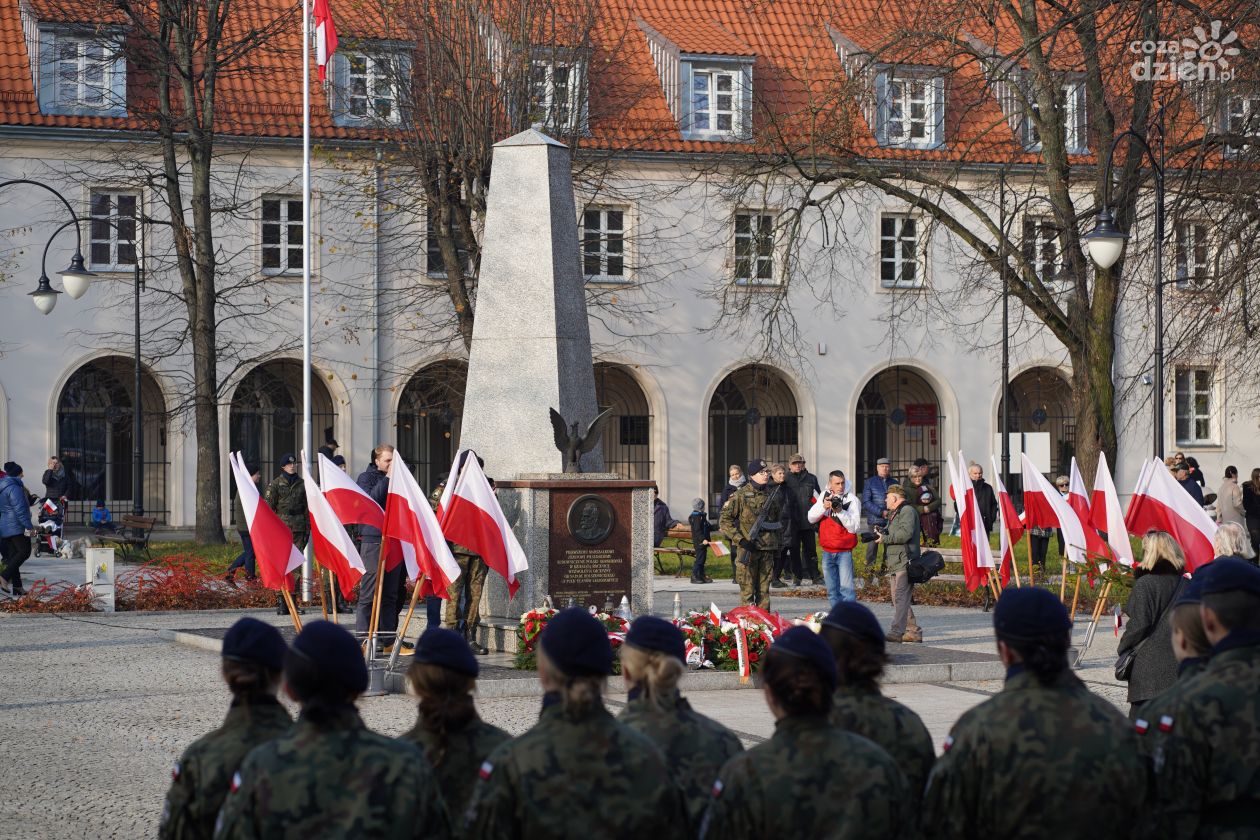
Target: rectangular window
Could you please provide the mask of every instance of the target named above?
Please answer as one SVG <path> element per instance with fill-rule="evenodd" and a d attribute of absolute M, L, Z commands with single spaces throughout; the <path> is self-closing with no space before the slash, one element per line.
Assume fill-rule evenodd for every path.
<path fill-rule="evenodd" d="M 1045 286 L 1053 288 L 1063 265 L 1059 251 L 1059 227 L 1050 219 L 1029 217 L 1024 219 L 1022 247 L 1025 260 L 1032 265 L 1037 276 Z"/>
<path fill-rule="evenodd" d="M 267 197 L 262 199 L 262 267 L 265 272 L 276 273 L 300 272 L 303 267 L 303 253 L 302 200 L 280 197 Z"/>
<path fill-rule="evenodd" d="M 58 34 L 55 41 L 55 57 L 53 102 L 57 108 L 104 110 L 112 108 L 119 104 L 110 101 L 114 83 L 115 61 L 113 45 L 99 39 Z"/>
<path fill-rule="evenodd" d="M 643 446 L 648 444 L 649 417 L 645 415 L 624 415 L 619 418 L 619 444 L 623 446 Z"/>
<path fill-rule="evenodd" d="M 1203 286 L 1208 282 L 1210 275 L 1209 234 L 1207 226 L 1197 222 L 1180 221 L 1175 224 L 1175 246 L 1176 286 L 1180 289 L 1190 289 Z"/>
<path fill-rule="evenodd" d="M 396 62 L 387 56 L 358 53 L 350 53 L 346 55 L 347 71 L 345 98 L 348 115 L 353 118 L 394 124 L 399 121 L 398 95 L 399 83 Z"/>
<path fill-rule="evenodd" d="M 1211 368 L 1189 368 L 1177 367 L 1175 376 L 1176 441 L 1178 445 L 1211 444 L 1215 442 L 1213 427 L 1213 372 Z"/>
<path fill-rule="evenodd" d="M 581 68 L 579 64 L 542 60 L 537 60 L 532 63 L 530 79 L 530 114 L 533 127 L 566 130 L 574 128 L 581 114 L 580 102 L 581 90 Z"/>
<path fill-rule="evenodd" d="M 93 191 L 90 196 L 89 223 L 89 266 L 92 270 L 101 271 L 128 270 L 136 264 L 138 198 L 137 194 L 100 191 Z"/>
<path fill-rule="evenodd" d="M 625 261 L 625 208 L 609 207 L 605 208 L 589 207 L 583 213 L 582 243 L 583 271 L 588 280 L 622 281 L 626 278 L 627 268 Z"/>
<path fill-rule="evenodd" d="M 920 265 L 921 253 L 917 220 L 914 216 L 895 214 L 882 214 L 880 221 L 880 274 L 881 286 L 885 288 L 917 288 L 923 284 L 923 272 Z"/>
<path fill-rule="evenodd" d="M 766 284 L 775 282 L 773 260 L 774 242 L 773 229 L 774 215 L 763 213 L 739 212 L 735 214 L 735 282 L 746 284 Z"/>
<path fill-rule="evenodd" d="M 433 214 L 426 215 L 426 274 L 431 277 L 444 277 L 448 274 L 441 250 L 437 227 L 434 223 Z M 464 274 L 468 273 L 470 264 L 469 259 L 469 251 L 457 226 L 452 223 L 458 261 Z"/>
<path fill-rule="evenodd" d="M 692 74 L 691 107 L 691 130 L 699 132 L 733 133 L 739 122 L 739 71 L 695 70 Z"/>
<path fill-rule="evenodd" d="M 766 426 L 766 446 L 789 446 L 794 447 L 798 445 L 798 418 L 794 416 L 766 416 L 765 420 Z"/>
<path fill-rule="evenodd" d="M 932 79 L 905 79 L 891 78 L 888 83 L 888 120 L 886 126 L 886 138 L 889 145 L 924 145 L 933 141 L 935 98 Z"/>
<path fill-rule="evenodd" d="M 1067 152 L 1077 154 L 1088 153 L 1085 88 L 1082 82 L 1070 82 L 1064 84 L 1059 91 L 1056 106 L 1059 110 L 1059 116 L 1064 128 L 1065 148 Z M 1033 120 L 1029 118 L 1026 122 L 1026 146 L 1030 149 L 1038 149 L 1041 145 L 1041 137 Z M 1027 95 L 1032 96 L 1032 91 L 1026 91 Z"/>
<path fill-rule="evenodd" d="M 1225 133 L 1250 137 L 1260 134 L 1260 95 L 1235 95 L 1226 98 L 1224 128 Z M 1230 143 L 1226 149 L 1227 153 L 1237 154 L 1248 148 L 1250 144 L 1244 143 Z"/>

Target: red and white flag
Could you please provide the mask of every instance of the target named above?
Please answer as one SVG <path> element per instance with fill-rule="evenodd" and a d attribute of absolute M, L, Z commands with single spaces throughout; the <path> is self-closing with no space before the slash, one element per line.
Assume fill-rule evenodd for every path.
<path fill-rule="evenodd" d="M 229 459 L 238 494 L 246 518 L 246 528 L 250 536 L 263 584 L 267 588 L 281 590 L 289 585 L 288 574 L 301 566 L 305 558 L 294 544 L 291 531 L 262 499 L 244 464 L 242 453 L 230 453 Z"/>
<path fill-rule="evenodd" d="M 317 455 L 319 469 L 321 490 L 338 519 L 345 524 L 360 524 L 382 529 L 384 525 L 384 509 L 361 488 L 352 478 L 321 453 Z"/>
<path fill-rule="evenodd" d="M 946 453 L 951 476 L 951 489 L 959 519 L 964 575 L 967 588 L 973 592 L 984 584 L 986 570 L 994 566 L 991 551 L 976 504 L 974 492 L 962 453 L 958 452 L 959 460 L 955 463 L 952 453 Z"/>
<path fill-rule="evenodd" d="M 499 573 L 507 581 L 510 597 L 514 596 L 519 587 L 518 574 L 528 568 L 528 561 L 474 453 L 465 459 L 457 478 L 448 482 L 449 497 L 444 493 L 444 503 L 440 508 L 440 525 L 447 539 L 466 547 L 480 555 L 488 567 Z"/>
<path fill-rule="evenodd" d="M 47 515 L 51 516 L 57 513 L 58 508 L 51 498 L 46 498 L 42 505 L 42 511 Z"/>
<path fill-rule="evenodd" d="M 1212 542 L 1217 526 L 1198 503 L 1182 488 L 1159 459 L 1153 459 L 1141 475 L 1124 521 L 1130 533 L 1143 534 L 1150 530 L 1167 531 L 1181 547 L 1186 558 L 1186 570 L 1190 572 L 1212 561 L 1215 555 Z"/>
<path fill-rule="evenodd" d="M 737 652 L 737 661 L 741 685 L 747 683 L 751 676 L 751 663 L 745 627 L 742 619 L 737 622 L 735 631 Z"/>
<path fill-rule="evenodd" d="M 382 540 L 386 571 L 397 565 L 396 552 L 390 550 L 392 546 L 400 547 L 402 557 L 406 564 L 409 579 L 415 579 L 422 573 L 426 576 L 421 595 L 434 594 L 447 599 L 447 590 L 451 583 L 459 577 L 460 570 L 452 554 L 431 507 L 400 455 L 396 452 L 390 474 Z"/>
<path fill-rule="evenodd" d="M 1067 499 L 1069 505 L 1080 520 L 1086 541 L 1085 546 L 1087 554 L 1099 557 L 1110 557 L 1109 551 L 1093 525 L 1088 494 L 1075 457 L 1071 461 L 1069 491 Z"/>
<path fill-rule="evenodd" d="M 1035 466 L 1025 454 L 1021 454 L 1022 465 L 1021 470 L 1024 498 L 1024 521 L 1027 528 L 1060 528 L 1063 533 L 1067 560 L 1081 565 L 1086 562 L 1086 537 L 1081 520 L 1066 500 Z"/>
<path fill-rule="evenodd" d="M 315 31 L 316 60 L 318 71 L 318 76 L 321 82 L 326 81 L 326 65 L 330 62 L 338 43 L 336 28 L 331 13 L 328 0 L 314 0 L 312 8 L 312 15 Z"/>
<path fill-rule="evenodd" d="M 1100 452 L 1099 456 L 1091 505 L 1091 523 L 1093 527 L 1107 535 L 1107 543 L 1110 547 L 1113 555 L 1122 565 L 1132 566 L 1134 562 L 1133 552 L 1118 496 L 1105 454 Z"/>
<path fill-rule="evenodd" d="M 715 603 L 711 602 L 709 616 L 715 627 L 719 628 L 721 627 L 723 618 L 722 613 Z"/>
<path fill-rule="evenodd" d="M 1023 535 L 1023 525 L 1016 513 L 1013 502 L 1002 480 L 1002 476 L 995 458 L 991 457 L 994 470 L 994 483 L 999 505 L 1000 549 L 1000 567 L 1001 583 L 1004 588 L 1009 582 L 1014 562 L 1013 549 Z"/>
<path fill-rule="evenodd" d="M 338 517 L 306 466 L 305 452 L 303 453 L 302 464 L 305 491 L 311 528 L 312 549 L 316 560 L 335 574 L 343 595 L 348 599 L 355 585 L 366 571 L 358 551 L 344 524 Z M 321 461 L 328 460 L 322 455 L 318 455 Z M 340 471 L 334 464 L 333 469 Z"/>

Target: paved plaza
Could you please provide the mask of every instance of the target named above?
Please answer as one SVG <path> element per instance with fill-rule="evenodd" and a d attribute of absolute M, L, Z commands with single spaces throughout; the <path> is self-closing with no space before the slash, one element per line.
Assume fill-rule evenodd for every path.
<path fill-rule="evenodd" d="M 7 794 L 0 802 L 0 835 L 27 838 L 106 837 L 135 838 L 153 836 L 173 761 L 189 742 L 220 723 L 229 698 L 218 677 L 216 654 L 166 640 L 160 633 L 181 628 L 227 626 L 243 614 L 241 610 L 190 613 L 135 613 L 52 615 L 0 615 L 0 738 L 6 759 L 0 766 L 0 779 Z M 998 681 L 890 684 L 886 691 L 920 713 L 939 746 L 957 716 L 1001 688 Z M 693 705 L 737 731 L 747 745 L 771 736 L 774 724 L 759 690 L 689 691 Z M 989 616 L 976 609 L 917 608 L 927 639 L 945 649 L 990 653 L 993 649 Z M 1124 688 L 1110 676 L 1116 642 L 1107 626 L 1099 635 L 1080 674 L 1093 690 L 1123 707 Z M 414 700 L 394 695 L 365 698 L 359 704 L 369 727 L 396 736 L 414 723 Z M 684 596 L 684 609 L 736 603 L 732 584 L 695 587 L 657 579 L 656 611 L 670 614 L 675 590 Z M 525 731 L 537 717 L 537 697 L 482 699 L 477 703 L 484 718 L 514 734 Z M 826 606 L 819 600 L 776 598 L 773 607 L 787 616 L 797 616 Z M 625 699 L 619 678 L 611 679 L 610 705 L 616 710 Z M 251 613 L 283 627 L 288 620 L 260 610 Z M 886 623 L 890 607 L 874 603 L 875 613 Z M 1078 619 L 1077 636 L 1083 635 L 1084 623 Z"/>

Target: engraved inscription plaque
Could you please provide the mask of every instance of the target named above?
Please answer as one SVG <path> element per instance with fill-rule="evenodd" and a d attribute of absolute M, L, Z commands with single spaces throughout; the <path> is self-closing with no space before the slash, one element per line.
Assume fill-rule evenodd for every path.
<path fill-rule="evenodd" d="M 550 593 L 557 606 L 566 605 L 571 597 L 580 605 L 601 607 L 609 597 L 617 604 L 623 595 L 630 595 L 631 583 L 629 514 L 631 497 L 628 489 L 595 493 L 557 488 L 551 491 L 549 578 Z"/>

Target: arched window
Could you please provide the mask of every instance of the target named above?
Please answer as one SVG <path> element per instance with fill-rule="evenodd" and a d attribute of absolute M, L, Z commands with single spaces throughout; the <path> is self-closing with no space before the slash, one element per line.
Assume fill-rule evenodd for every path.
<path fill-rule="evenodd" d="M 879 372 L 867 382 L 859 397 L 856 413 L 856 483 L 859 489 L 867 477 L 875 474 L 876 460 L 887 456 L 891 463 L 891 477 L 905 481 L 916 458 L 929 461 L 930 475 L 936 483 L 940 484 L 944 462 L 941 435 L 943 418 L 936 392 L 923 376 L 909 367 L 897 366 Z"/>
<path fill-rule="evenodd" d="M 727 481 L 729 465 L 736 464 L 743 466 L 753 458 L 786 463 L 791 454 L 799 449 L 800 416 L 796 401 L 787 383 L 776 371 L 762 365 L 748 365 L 733 372 L 722 381 L 714 392 L 709 408 L 709 480 L 710 504 L 715 503 Z"/>
<path fill-rule="evenodd" d="M 70 478 L 67 523 L 86 524 L 96 500 L 103 500 L 117 518 L 133 510 L 134 449 L 133 442 L 135 377 L 133 359 L 113 355 L 86 363 L 71 375 L 59 396 L 57 414 L 57 450 Z M 145 514 L 165 523 L 169 515 L 166 405 L 161 390 L 151 373 L 142 369 L 141 391 L 143 462 L 141 503 Z M 27 482 L 32 492 L 43 492 L 37 477 L 43 473 L 43 468 L 30 471 L 36 480 Z"/>
<path fill-rule="evenodd" d="M 626 479 L 650 480 L 654 477 L 651 447 L 651 432 L 652 418 L 645 393 L 630 371 L 619 365 L 599 362 L 594 368 L 596 399 L 600 411 L 612 407 L 613 413 L 605 425 L 601 443 L 605 470 L 617 473 Z"/>
<path fill-rule="evenodd" d="M 258 365 L 244 377 L 233 395 L 229 423 L 229 443 L 231 450 L 243 452 L 245 463 L 259 465 L 264 486 L 280 471 L 279 459 L 286 454 L 300 455 L 302 444 L 303 400 L 302 365 L 297 360 L 279 359 Z M 336 427 L 336 410 L 332 399 L 318 372 L 312 369 L 311 384 L 312 414 L 312 448 L 317 449 L 323 443 L 325 429 Z M 306 453 L 313 463 L 316 452 Z"/>
<path fill-rule="evenodd" d="M 464 361 L 449 360 L 430 364 L 412 375 L 402 393 L 396 420 L 396 445 L 401 456 L 411 469 L 421 487 L 427 492 L 433 489 L 441 476 L 449 472 L 459 443 L 468 365 Z"/>
<path fill-rule="evenodd" d="M 1067 473 L 1075 450 L 1075 421 L 1070 383 L 1063 373 L 1051 367 L 1036 367 L 1023 372 L 1013 379 L 1010 386 L 1011 401 L 1007 432 L 1024 434 L 1023 445 L 1034 461 L 1041 460 L 1042 454 L 1048 452 L 1049 470 L 1051 477 Z M 1020 471 L 1017 447 L 1012 446 L 1012 483 Z M 1003 402 L 999 400 L 995 428 L 1001 428 Z"/>

